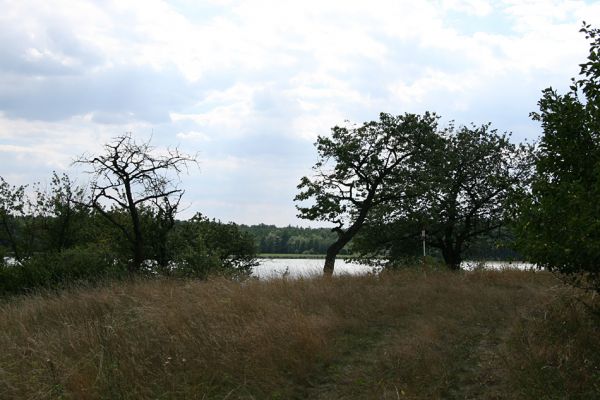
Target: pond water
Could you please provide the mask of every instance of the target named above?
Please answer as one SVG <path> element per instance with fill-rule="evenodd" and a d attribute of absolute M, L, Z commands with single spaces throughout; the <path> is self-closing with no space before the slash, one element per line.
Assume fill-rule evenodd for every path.
<path fill-rule="evenodd" d="M 322 274 L 324 259 L 289 259 L 283 258 L 271 259 L 263 258 L 259 260 L 259 265 L 254 269 L 253 275 L 259 278 L 270 278 L 286 276 L 293 277 L 305 277 Z M 511 268 L 525 270 L 535 268 L 534 264 L 519 262 L 497 261 L 476 262 L 474 261 L 466 261 L 461 264 L 462 269 L 469 270 L 480 267 L 492 269 L 498 269 Z M 339 259 L 335 261 L 334 275 L 347 274 L 365 274 L 373 271 L 372 267 L 366 265 L 348 262 L 342 259 Z"/>

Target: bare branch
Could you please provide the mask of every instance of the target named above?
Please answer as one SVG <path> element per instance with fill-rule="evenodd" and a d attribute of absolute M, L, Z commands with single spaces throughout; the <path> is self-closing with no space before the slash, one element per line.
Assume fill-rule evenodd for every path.
<path fill-rule="evenodd" d="M 140 218 L 140 209 L 144 208 L 167 214 L 166 218 L 173 219 L 184 191 L 177 187 L 179 176 L 189 162 L 197 165 L 197 158 L 181 153 L 177 148 L 167 151 L 167 155 L 154 155 L 154 149 L 149 142 L 136 143 L 131 133 L 125 133 L 104 146 L 104 153 L 93 157 L 84 154 L 73 162 L 90 167 L 87 172 L 93 175 L 91 199 L 91 205 L 112 224 L 118 227 L 132 245 L 135 268 L 139 268 L 144 259 L 143 248 L 143 237 Z M 111 204 L 129 215 L 130 225 L 126 226 L 119 222 L 104 209 Z M 173 173 L 175 177 L 168 176 Z"/>

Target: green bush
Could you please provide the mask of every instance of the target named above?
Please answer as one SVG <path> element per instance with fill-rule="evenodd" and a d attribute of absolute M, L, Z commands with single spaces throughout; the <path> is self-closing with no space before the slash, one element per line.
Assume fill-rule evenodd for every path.
<path fill-rule="evenodd" d="M 22 293 L 41 288 L 52 288 L 65 287 L 77 283 L 93 283 L 108 279 L 121 278 L 125 276 L 126 269 L 116 261 L 112 255 L 104 249 L 93 246 L 69 248 L 60 252 L 52 252 L 36 254 L 19 264 L 11 265 L 4 263 L 0 266 L 0 294 Z"/>
<path fill-rule="evenodd" d="M 168 272 L 172 275 L 186 277 L 205 278 L 211 274 L 227 275 L 236 277 L 247 276 L 252 272 L 253 267 L 257 265 L 256 256 L 256 248 L 253 237 L 248 233 L 240 231 L 237 225 L 232 223 L 224 224 L 215 220 L 210 220 L 199 213 L 188 221 L 181 222 L 176 226 L 169 239 L 169 248 L 172 253 L 172 264 Z"/>

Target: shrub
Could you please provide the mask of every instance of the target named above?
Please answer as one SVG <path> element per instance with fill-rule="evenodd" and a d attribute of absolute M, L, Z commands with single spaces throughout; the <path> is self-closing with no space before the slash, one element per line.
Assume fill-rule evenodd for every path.
<path fill-rule="evenodd" d="M 210 274 L 246 276 L 252 272 L 252 268 L 257 265 L 256 256 L 256 249 L 253 237 L 248 233 L 240 231 L 237 225 L 232 223 L 224 224 L 219 221 L 209 219 L 198 214 L 188 221 L 181 222 L 176 226 L 170 238 L 169 247 L 173 253 L 170 273 L 179 276 L 205 278 Z"/>
<path fill-rule="evenodd" d="M 94 283 L 105 279 L 120 278 L 125 276 L 125 268 L 121 265 L 104 249 L 94 246 L 84 246 L 64 250 L 60 252 L 52 252 L 36 254 L 19 264 L 11 265 L 4 263 L 0 266 L 0 294 L 20 293 L 29 291 L 39 288 L 57 288 L 64 287 L 78 283 Z"/>

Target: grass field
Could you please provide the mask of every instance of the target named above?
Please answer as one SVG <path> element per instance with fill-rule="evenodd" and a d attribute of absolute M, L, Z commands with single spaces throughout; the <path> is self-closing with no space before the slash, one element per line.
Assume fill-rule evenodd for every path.
<path fill-rule="evenodd" d="M 205 282 L 162 280 L 117 284 L 100 288 L 79 288 L 55 294 L 42 294 L 13 298 L 0 304 L 0 399 L 461 399 L 594 399 L 600 391 L 600 336 L 598 321 L 592 318 L 580 301 L 585 295 L 563 286 L 548 273 L 515 271 L 484 271 L 457 273 L 412 270 L 373 276 L 347 276 L 290 280 L 251 281 L 239 283 L 216 279 Z"/>

